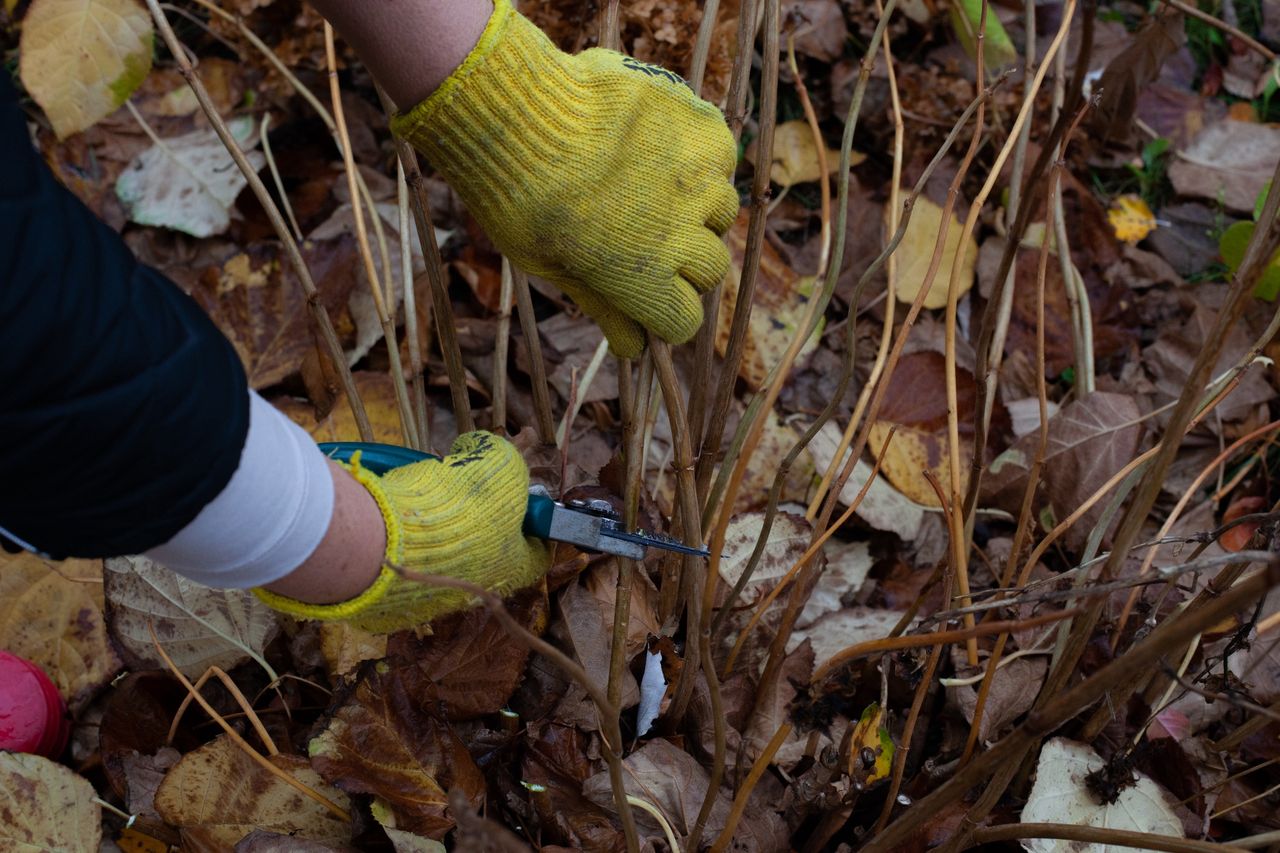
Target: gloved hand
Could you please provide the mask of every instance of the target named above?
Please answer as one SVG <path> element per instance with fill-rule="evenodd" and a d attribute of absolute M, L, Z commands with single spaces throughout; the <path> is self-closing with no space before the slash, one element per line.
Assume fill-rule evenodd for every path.
<path fill-rule="evenodd" d="M 740 202 L 730 180 L 736 163 L 736 145 L 718 108 L 696 97 L 676 74 L 600 48 L 572 56 L 559 51 L 537 27 L 512 9 L 509 0 L 495 0 L 495 10 L 473 52 L 429 98 L 393 120 L 393 129 L 422 151 L 455 189 L 498 248 L 522 268 L 557 285 L 600 324 L 616 356 L 635 357 L 643 349 L 645 328 L 673 344 L 690 340 L 703 320 L 698 294 L 718 285 L 729 268 L 729 255 L 720 238 L 735 219 Z"/>
<path fill-rule="evenodd" d="M 383 515 L 387 536 L 386 561 L 409 570 L 453 577 L 473 583 L 503 596 L 537 582 L 548 569 L 549 555 L 541 542 L 523 536 L 522 527 L 528 499 L 528 469 L 511 442 L 489 433 L 472 431 L 459 437 L 444 460 L 431 459 L 394 469 L 379 477 L 361 466 L 357 455 L 347 470 L 370 491 Z M 253 591 L 272 608 L 303 618 L 346 621 L 365 630 L 383 632 L 412 627 L 473 605 L 473 598 L 460 590 L 431 586 L 407 580 L 385 566 L 376 581 L 357 598 L 331 605 L 312 605 L 257 588 Z"/>

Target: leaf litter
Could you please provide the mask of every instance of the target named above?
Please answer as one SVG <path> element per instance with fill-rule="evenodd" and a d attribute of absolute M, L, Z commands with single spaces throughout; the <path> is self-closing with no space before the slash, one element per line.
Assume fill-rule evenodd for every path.
<path fill-rule="evenodd" d="M 1023 234 L 1012 234 L 1009 162 L 962 247 L 960 215 L 950 215 L 940 269 L 926 282 L 947 183 L 960 173 L 959 198 L 974 198 L 1004 143 L 1027 82 L 1019 71 L 994 87 L 974 162 L 961 162 L 971 124 L 928 182 L 893 262 L 853 290 L 889 238 L 889 220 L 974 93 L 972 56 L 981 4 L 914 4 L 888 25 L 905 134 L 895 174 L 893 87 L 882 54 L 869 69 L 848 177 L 838 174 L 840 131 L 877 18 L 870 8 L 809 0 L 783 4 L 780 45 L 794 41 L 799 79 L 783 68 L 762 251 L 717 465 L 818 297 L 836 218 L 823 222 L 820 183 L 851 179 L 834 299 L 800 348 L 734 496 L 710 612 L 712 691 L 677 583 L 686 569 L 657 554 L 632 567 L 560 546 L 548 584 L 505 603 L 517 622 L 607 685 L 614 635 L 626 645 L 616 680 L 620 744 L 586 688 L 482 608 L 390 637 L 278 618 L 247 594 L 201 589 L 140 558 L 51 564 L 33 557 L 0 557 L 0 640 L 51 674 L 76 724 L 74 764 L 3 755 L 4 790 L 45 792 L 9 803 L 3 831 L 68 850 L 96 850 L 99 832 L 123 849 L 268 850 L 626 848 L 610 756 L 614 749 L 642 844 L 717 849 L 860 849 L 905 826 L 892 849 L 929 849 L 964 833 L 1046 822 L 1232 840 L 1274 828 L 1274 726 L 1256 712 L 1278 696 L 1273 594 L 1170 650 L 1128 695 L 1078 711 L 1036 751 L 1021 756 L 1029 787 L 997 793 L 987 815 L 962 799 L 917 806 L 962 770 L 970 726 L 978 760 L 1052 703 L 1057 623 L 1024 627 L 1088 600 L 1139 486 L 1116 477 L 1162 440 L 1202 350 L 1218 349 L 1209 374 L 1235 383 L 1181 445 L 1132 544 L 1148 541 L 1206 466 L 1213 466 L 1154 553 L 1156 570 L 1274 548 L 1276 370 L 1252 359 L 1275 308 L 1262 288 L 1215 338 L 1221 317 L 1280 151 L 1262 55 L 1231 38 L 1205 37 L 1177 14 L 1104 3 L 1088 83 L 1103 96 L 1069 141 L 1060 172 L 1069 251 L 1064 264 L 1041 191 Z M 83 102 L 71 103 L 59 78 L 35 79 L 49 48 L 68 49 L 40 18 L 71 0 L 5 4 L 22 79 L 36 102 L 32 134 L 58 178 L 195 298 L 233 342 L 253 385 L 320 441 L 359 437 L 282 248 L 166 54 L 114 90 L 86 77 Z M 599 329 L 545 283 L 532 281 L 533 326 L 513 312 L 506 365 L 494 345 L 503 315 L 501 260 L 455 196 L 430 174 L 425 179 L 470 401 L 480 424 L 514 433 L 539 482 L 617 499 L 625 490 L 623 374 L 600 350 Z M 217 107 L 260 168 L 262 116 L 309 264 L 379 441 L 404 443 L 389 362 L 351 231 L 351 199 L 329 135 L 291 84 L 227 20 L 184 32 Z M 383 225 L 398 335 L 414 294 L 432 448 L 446 448 L 457 430 L 424 255 L 411 225 L 406 290 L 391 143 L 368 78 L 345 47 L 338 56 L 354 151 Z M 1108 596 L 1088 634 L 1068 685 L 1117 665 L 1157 628 L 1202 606 L 1195 597 L 1220 575 L 1213 567 L 1141 587 L 1129 625 L 1116 627 L 1128 587 Z M 687 74 L 703 6 L 690 0 L 643 0 L 621 6 L 622 44 L 634 56 Z M 294 0 L 237 0 L 227 6 L 304 81 L 326 72 L 317 16 Z M 680 535 L 677 445 L 660 392 L 636 421 L 647 446 L 639 489 L 642 525 Z M 745 205 L 728 238 L 733 260 L 713 341 L 719 368 L 746 271 L 762 67 L 757 44 L 736 183 Z M 1014 623 L 1007 645 L 992 633 L 938 647 L 927 633 L 962 630 L 948 513 L 959 510 L 976 625 Z M 724 0 L 710 34 L 705 94 L 725 108 L 743 3 Z M 596 45 L 596 11 L 537 1 L 521 8 L 566 50 Z M 1002 256 L 1011 242 L 1012 291 L 995 385 L 985 387 L 983 336 Z M 1026 41 L 1019 10 L 988 9 L 987 72 L 1016 58 Z M 73 0 L 97 13 L 117 5 L 129 35 L 93 47 L 122 68 L 150 25 L 138 4 Z M 538 441 L 537 367 L 546 367 L 553 423 L 578 406 L 560 447 Z M 200 692 L 237 741 L 164 668 L 150 629 L 186 678 L 210 676 Z M 1022 168 L 1027 177 L 1052 126 L 1041 91 Z M 676 348 L 673 367 L 685 391 L 705 378 L 688 348 Z M 1048 231 L 1043 363 L 1038 362 L 1040 245 Z M 1233 23 L 1274 47 L 1273 13 L 1239 17 Z M 828 507 L 817 493 L 850 459 L 846 439 L 862 449 Z M 773 529 L 740 597 L 726 595 L 748 566 L 767 517 Z M 1039 545 L 1027 590 L 996 592 Z M 998 849 L 1056 850 L 1071 842 L 1022 836 Z M 1085 299 L 1094 375 L 1083 377 L 1081 298 Z M 629 577 L 628 622 L 614 630 L 619 576 Z M 1146 550 L 1137 546 L 1108 579 L 1130 582 Z M 820 125 L 817 139 L 798 104 L 795 83 L 803 81 Z M 830 403 L 836 410 L 801 452 L 790 451 Z M 878 348 L 883 323 L 906 344 L 898 356 Z M 1047 546 L 1045 536 L 1089 501 L 1093 506 Z M 962 477 L 951 487 L 952 409 Z M 927 285 L 921 315 L 906 329 L 907 307 Z M 953 277 L 958 317 L 950 329 L 944 311 Z M 944 353 L 955 337 L 954 401 Z M 1054 30 L 1066 4 L 1039 6 Z M 1041 454 L 1041 382 L 1048 440 Z M 1068 74 L 1080 51 L 1074 24 Z M 776 473 L 794 455 L 772 502 Z"/>

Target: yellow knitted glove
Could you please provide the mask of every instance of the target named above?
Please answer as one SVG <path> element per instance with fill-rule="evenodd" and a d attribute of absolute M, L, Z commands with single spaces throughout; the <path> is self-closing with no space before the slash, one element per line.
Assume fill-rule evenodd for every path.
<path fill-rule="evenodd" d="M 643 349 L 645 328 L 673 344 L 688 341 L 703 321 L 698 294 L 719 285 L 731 262 L 720 236 L 732 226 L 740 203 L 730 180 L 736 163 L 736 145 L 718 108 L 696 97 L 678 75 L 605 49 L 591 49 L 573 57 L 558 50 L 539 29 L 512 9 L 509 0 L 496 0 L 494 12 L 473 52 L 430 97 L 393 121 L 393 128 L 426 155 L 454 188 L 499 249 L 521 267 L 557 285 L 599 323 L 617 356 L 634 357 Z"/>
<path fill-rule="evenodd" d="M 539 581 L 550 563 L 544 545 L 521 534 L 528 498 L 529 475 L 526 465 L 510 442 L 483 431 L 461 435 L 443 460 L 432 459 L 394 469 L 379 477 L 364 469 L 355 456 L 347 470 L 371 492 L 383 515 L 387 536 L 386 561 L 409 570 L 459 578 L 504 596 Z M 423 624 L 448 613 L 469 608 L 475 600 L 465 592 L 413 582 L 384 566 L 377 580 L 357 598 L 331 605 L 311 605 L 258 588 L 253 591 L 271 607 L 301 618 L 346 621 L 367 631 L 388 632 Z"/>

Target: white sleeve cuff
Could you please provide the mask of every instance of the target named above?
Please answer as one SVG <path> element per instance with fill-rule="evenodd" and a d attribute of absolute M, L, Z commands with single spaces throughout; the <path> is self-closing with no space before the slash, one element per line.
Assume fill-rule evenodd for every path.
<path fill-rule="evenodd" d="M 326 534 L 333 513 L 334 491 L 329 464 L 311 436 L 251 390 L 249 430 L 237 469 L 225 489 L 168 542 L 148 551 L 145 555 L 200 584 L 222 588 L 246 588 L 268 584 L 289 574 L 312 554 Z"/>

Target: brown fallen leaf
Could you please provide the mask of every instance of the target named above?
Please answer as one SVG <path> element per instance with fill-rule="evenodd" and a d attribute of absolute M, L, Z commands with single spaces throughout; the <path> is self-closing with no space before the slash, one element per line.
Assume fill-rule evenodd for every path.
<path fill-rule="evenodd" d="M 588 752 L 599 745 L 592 743 L 592 736 L 573 726 L 544 720 L 529 723 L 525 750 L 521 765 L 521 779 L 533 786 L 540 786 L 545 790 L 535 792 L 532 801 L 543 830 L 551 838 L 567 845 L 593 850 L 615 850 L 622 842 L 620 826 L 608 811 L 583 796 L 582 784 L 600 769 L 601 761 L 588 757 Z"/>
<path fill-rule="evenodd" d="M 1012 660 L 999 668 L 993 678 L 986 701 L 978 735 L 980 744 L 990 743 L 999 737 L 1006 727 L 1031 708 L 1039 691 L 1047 670 L 1046 657 L 1024 657 Z M 974 684 L 947 687 L 948 701 L 960 711 L 965 720 L 972 723 L 981 681 Z M 952 656 L 958 673 L 970 674 L 971 670 L 964 669 L 965 660 L 962 649 L 961 654 Z"/>
<path fill-rule="evenodd" d="M 822 166 L 811 128 L 805 120 L 799 119 L 780 123 L 775 129 L 770 170 L 770 181 L 785 188 L 799 183 L 816 182 L 823 177 Z M 825 150 L 827 175 L 835 172 L 839 166 L 840 151 L 829 149 Z M 753 142 L 745 151 L 745 158 L 755 166 L 758 156 L 758 146 Z M 851 157 L 851 165 L 856 165 L 866 159 L 866 155 L 854 151 Z"/>
<path fill-rule="evenodd" d="M 16 851 L 63 851 L 67 853 L 98 853 L 101 836 L 101 809 L 95 800 L 96 793 L 88 781 L 61 764 L 37 755 L 0 751 L 0 848 Z"/>
<path fill-rule="evenodd" d="M 1082 504 L 1113 475 L 1136 456 L 1143 431 L 1138 407 L 1130 396 L 1110 392 L 1096 392 L 1065 406 L 1048 422 L 1048 442 L 1036 506 L 1052 508 L 1054 518 L 1060 521 Z M 983 504 L 998 506 L 1015 515 L 1019 512 L 1027 476 L 1039 443 L 1038 430 L 1018 440 L 991 463 L 983 483 Z M 1105 508 L 1105 500 L 1095 504 L 1065 535 L 1066 546 L 1073 551 L 1080 549 Z"/>
<path fill-rule="evenodd" d="M 951 479 L 948 451 L 945 357 L 932 351 L 922 351 L 903 356 L 891 377 L 878 420 L 871 427 L 867 445 L 881 461 L 881 471 L 892 484 L 912 501 L 925 506 L 940 506 L 938 495 L 923 473 L 928 470 L 936 477 L 945 494 L 949 493 Z M 957 399 L 960 441 L 960 458 L 966 461 L 972 454 L 972 426 L 977 387 L 969 371 L 957 367 Z M 968 465 L 962 461 L 960 491 L 967 489 Z M 890 431 L 896 427 L 892 442 L 888 441 Z"/>
<path fill-rule="evenodd" d="M 46 561 L 24 552 L 18 555 L 0 554 L 0 648 L 26 658 L 41 667 L 52 679 L 73 713 L 78 712 L 119 670 L 122 662 L 109 641 L 103 614 L 102 563 L 95 560 Z"/>
<path fill-rule="evenodd" d="M 155 795 L 155 809 L 170 824 L 181 829 L 185 850 L 190 844 L 205 849 L 230 849 L 251 832 L 262 829 L 325 843 L 345 843 L 351 839 L 352 825 L 258 764 L 224 734 L 187 755 L 169 771 Z M 344 793 L 326 784 L 304 758 L 280 753 L 267 759 L 274 765 L 344 810 L 350 811 L 350 801 Z"/>
<path fill-rule="evenodd" d="M 253 388 L 259 389 L 274 385 L 297 372 L 306 355 L 315 348 L 304 293 L 278 247 L 272 244 L 255 244 L 227 259 L 220 267 L 205 268 L 192 294 L 237 349 Z M 323 305 L 332 314 L 338 312 L 346 303 L 356 281 L 355 271 L 359 262 L 354 240 L 347 235 L 329 241 L 305 243 L 301 252 L 313 276 Z"/>
<path fill-rule="evenodd" d="M 1168 176 L 1179 195 L 1192 196 L 1223 203 L 1229 208 L 1239 211 L 1252 211 L 1259 192 L 1263 189 L 1280 157 L 1280 127 L 1225 119 L 1205 128 L 1187 147 L 1176 152 L 1169 165 Z"/>
<path fill-rule="evenodd" d="M 386 655 L 393 667 L 414 669 L 411 687 L 415 700 L 433 707 L 440 707 L 449 721 L 458 721 L 496 712 L 503 708 L 521 679 L 529 652 L 523 644 L 512 640 L 500 621 L 484 608 L 477 608 L 432 622 L 432 636 L 417 638 L 413 632 L 401 632 L 390 638 Z M 507 604 L 508 611 L 531 632 L 540 635 L 547 625 L 547 605 L 545 591 L 535 588 L 516 595 Z"/>
<path fill-rule="evenodd" d="M 1101 99 L 1090 118 L 1091 127 L 1105 139 L 1124 139 L 1132 132 L 1134 112 L 1143 89 L 1157 79 L 1166 60 L 1176 52 L 1185 41 L 1182 15 L 1174 10 L 1165 9 L 1149 19 L 1131 39 L 1128 46 L 1113 58 L 1094 87 L 1094 91 L 1101 91 Z"/>
<path fill-rule="evenodd" d="M 650 741 L 624 760 L 624 787 L 628 794 L 646 800 L 662 813 L 680 839 L 689 833 L 700 810 L 710 779 L 708 773 L 690 754 L 661 738 Z M 779 815 L 756 789 L 734 834 L 734 850 L 746 853 L 786 849 L 788 833 Z M 608 772 L 604 771 L 588 779 L 583 786 L 585 796 L 602 808 L 612 811 L 614 802 Z M 704 843 L 717 837 L 726 826 L 731 800 L 726 791 L 720 791 L 705 826 Z M 636 821 L 645 836 L 656 841 L 665 837 L 655 820 L 645 811 L 635 810 Z"/>
<path fill-rule="evenodd" d="M 325 727 L 308 745 L 313 767 L 328 781 L 351 794 L 372 794 L 375 798 L 375 809 L 389 810 L 397 827 L 432 838 L 441 839 L 455 825 L 448 809 L 447 792 L 453 787 L 463 791 L 471 803 L 478 804 L 484 797 L 485 781 L 463 743 L 444 720 L 429 712 L 430 686 L 423 672 L 409 667 L 370 662 L 363 665 L 356 683 L 336 694 L 332 713 Z"/>
<path fill-rule="evenodd" d="M 112 633 L 130 665 L 136 668 L 161 668 L 163 664 L 155 648 L 149 626 L 154 626 L 155 634 L 180 671 L 191 679 L 201 676 L 210 665 L 229 669 L 248 659 L 255 659 L 270 673 L 262 652 L 279 630 L 279 616 L 247 590 L 215 590 L 189 580 L 144 557 L 123 557 L 108 559 L 104 579 Z"/>

